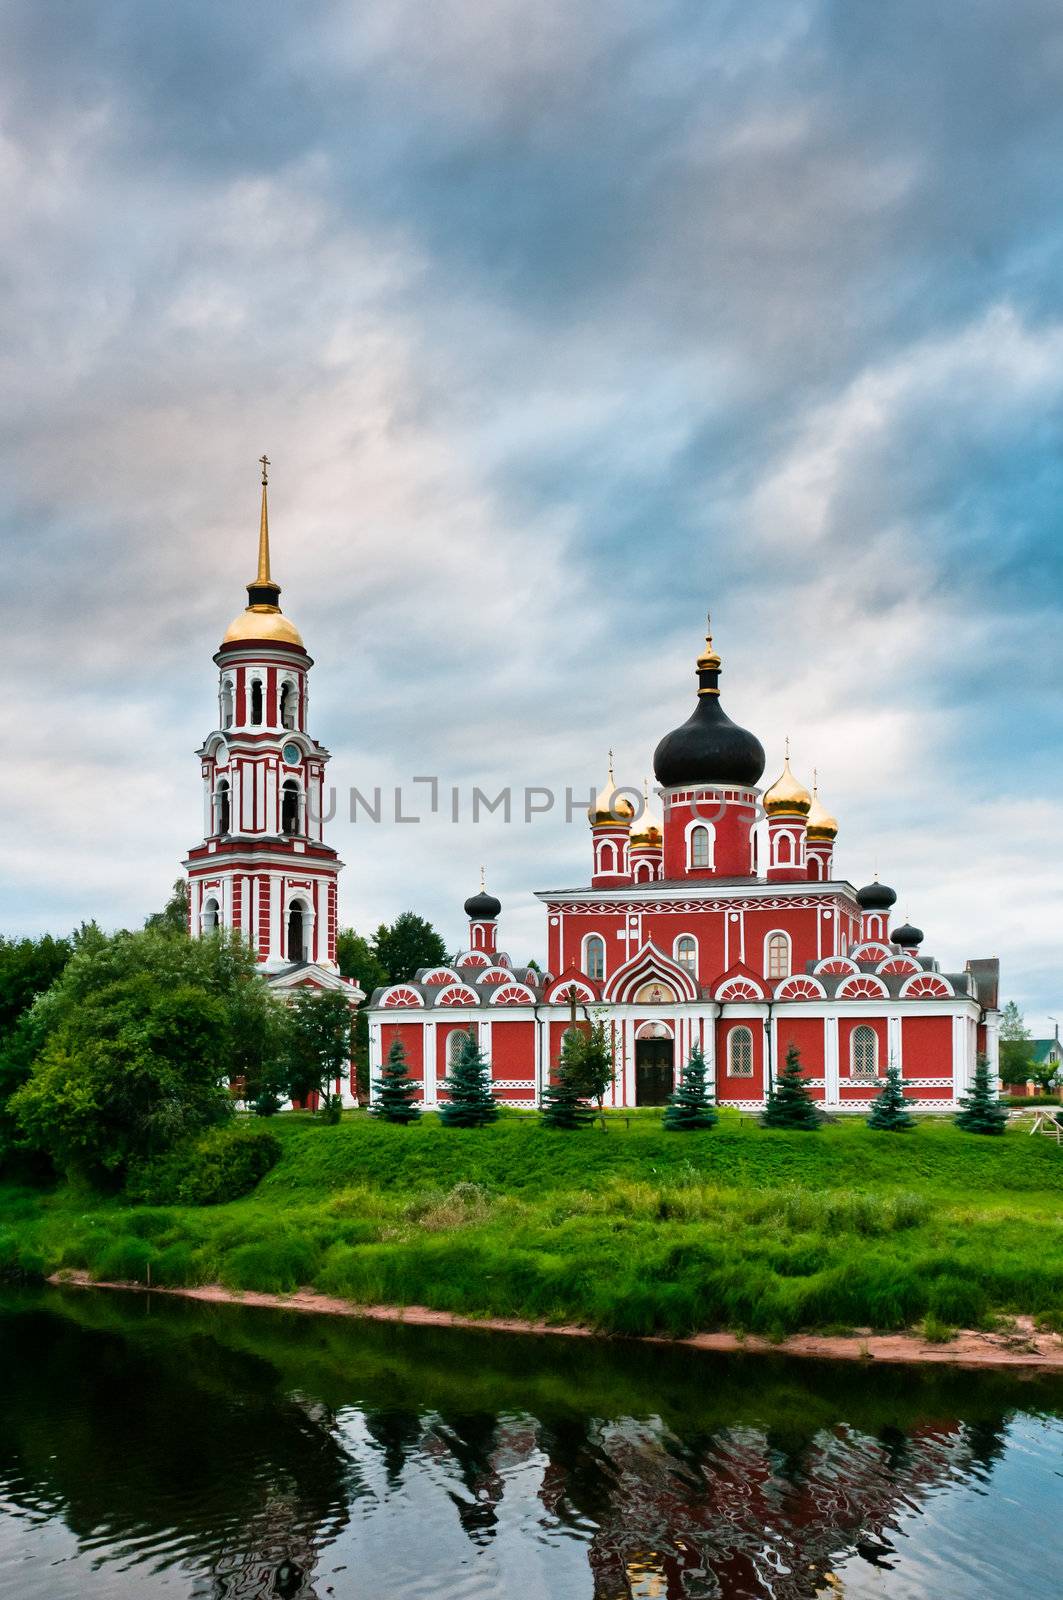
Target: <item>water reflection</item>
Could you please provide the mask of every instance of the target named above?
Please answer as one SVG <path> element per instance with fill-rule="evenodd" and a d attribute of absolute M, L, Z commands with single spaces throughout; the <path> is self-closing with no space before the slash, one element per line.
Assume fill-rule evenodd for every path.
<path fill-rule="evenodd" d="M 821 1595 L 1038 1594 L 1058 1522 L 1043 1514 L 1059 1494 L 1062 1394 L 1048 1380 L 803 1365 L 759 1358 L 711 1358 L 667 1349 L 510 1339 L 75 1292 L 9 1295 L 0 1309 L 0 1595 L 190 1595 L 202 1600 L 325 1600 L 330 1595 L 586 1597 L 769 1597 L 792 1600 Z"/>

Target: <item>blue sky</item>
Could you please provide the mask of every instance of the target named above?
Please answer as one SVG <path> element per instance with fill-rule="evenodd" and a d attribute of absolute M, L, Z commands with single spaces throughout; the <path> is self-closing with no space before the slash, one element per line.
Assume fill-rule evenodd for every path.
<path fill-rule="evenodd" d="M 252 572 L 257 511 L 255 457 L 270 452 L 275 573 L 314 657 L 313 720 L 341 792 L 433 773 L 460 788 L 600 783 L 610 745 L 622 780 L 640 782 L 657 739 L 688 714 L 705 607 L 712 606 L 728 710 L 763 739 L 773 776 L 789 732 L 799 774 L 818 764 L 824 799 L 841 819 L 837 868 L 858 884 L 877 866 L 946 966 L 999 954 L 1005 987 L 1040 1029 L 1063 1002 L 1059 970 L 1063 346 L 1063 16 L 1054 0 L 970 0 L 963 6 L 564 0 L 271 6 L 7 0 L 0 23 L 0 493 L 9 781 L 0 911 L 6 931 L 64 930 L 82 917 L 133 925 L 161 902 L 201 819 L 196 747 L 213 722 L 215 648 Z M 481 859 L 504 904 L 503 942 L 519 960 L 542 952 L 544 927 L 530 890 L 587 881 L 586 829 L 555 814 L 535 824 L 333 825 L 344 860 L 342 916 L 364 930 L 412 905 L 457 943 Z"/>

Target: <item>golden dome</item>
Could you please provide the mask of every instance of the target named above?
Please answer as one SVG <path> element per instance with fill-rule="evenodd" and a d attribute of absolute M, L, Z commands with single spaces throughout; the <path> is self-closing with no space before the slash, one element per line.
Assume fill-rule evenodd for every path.
<path fill-rule="evenodd" d="M 304 647 L 303 639 L 293 623 L 282 615 L 278 602 L 280 587 L 271 579 L 270 568 L 267 491 L 269 459 L 264 455 L 261 459 L 262 471 L 262 498 L 261 502 L 258 569 L 256 580 L 247 586 L 249 603 L 245 611 L 235 618 L 226 631 L 222 643 L 246 641 L 272 641 Z"/>
<path fill-rule="evenodd" d="M 276 641 L 304 647 L 304 641 L 294 624 L 280 612 L 279 607 L 249 606 L 234 619 L 226 631 L 222 644 L 239 641 Z"/>
<path fill-rule="evenodd" d="M 766 792 L 763 799 L 764 809 L 769 816 L 780 814 L 798 814 L 807 817 L 813 802 L 812 794 L 794 776 L 790 767 L 789 754 L 789 740 L 787 743 L 783 771 Z"/>
<path fill-rule="evenodd" d="M 818 783 L 814 782 L 812 801 L 807 817 L 806 826 L 806 838 L 814 841 L 831 842 L 836 838 L 840 827 L 837 819 L 827 812 L 818 797 Z"/>
<path fill-rule="evenodd" d="M 626 797 L 616 795 L 616 786 L 613 771 L 613 754 L 610 750 L 607 782 L 599 792 L 587 813 L 591 825 L 628 826 L 634 814 L 634 807 Z"/>
<path fill-rule="evenodd" d="M 645 847 L 660 848 L 663 843 L 663 834 L 661 822 L 650 812 L 648 789 L 648 780 L 644 780 L 643 808 L 642 813 L 629 837 L 632 848 Z"/>

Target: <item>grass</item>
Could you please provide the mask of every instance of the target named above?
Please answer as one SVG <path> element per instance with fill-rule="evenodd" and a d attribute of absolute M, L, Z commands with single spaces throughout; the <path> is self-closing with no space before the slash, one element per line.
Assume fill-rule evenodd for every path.
<path fill-rule="evenodd" d="M 581 1322 L 613 1334 L 681 1333 L 719 1327 L 780 1337 L 796 1331 L 845 1328 L 946 1330 L 990 1325 L 1002 1315 L 1033 1314 L 1047 1327 L 1063 1326 L 1063 1157 L 1053 1144 L 1010 1132 L 997 1140 L 964 1135 L 947 1123 L 926 1120 L 911 1135 L 874 1134 L 861 1122 L 844 1122 L 810 1135 L 767 1131 L 731 1112 L 711 1134 L 666 1135 L 652 1116 L 569 1134 L 546 1131 L 529 1119 L 507 1118 L 488 1130 L 446 1130 L 431 1117 L 411 1130 L 382 1126 L 361 1115 L 328 1129 L 301 1115 L 273 1119 L 284 1154 L 252 1196 L 226 1205 L 148 1207 L 61 1188 L 49 1194 L 0 1186 L 0 1275 L 80 1269 L 97 1276 L 176 1286 L 208 1282 L 285 1293 L 304 1285 L 362 1303 L 419 1303 L 458 1313 Z"/>

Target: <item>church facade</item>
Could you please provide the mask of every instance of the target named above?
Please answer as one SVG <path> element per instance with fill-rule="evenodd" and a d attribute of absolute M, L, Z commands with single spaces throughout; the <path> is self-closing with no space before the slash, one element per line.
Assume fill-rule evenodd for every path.
<path fill-rule="evenodd" d="M 514 966 L 498 946 L 499 901 L 483 888 L 466 902 L 468 946 L 451 962 L 374 992 L 368 1011 L 373 1078 L 395 1041 L 400 1041 L 428 1108 L 440 1103 L 464 1033 L 474 1033 L 492 1065 L 494 1094 L 515 1106 L 535 1106 L 555 1066 L 567 1027 L 603 1020 L 612 1043 L 615 1073 L 607 1103 L 619 1107 L 663 1103 L 695 1043 L 703 1049 L 718 1102 L 757 1110 L 790 1046 L 796 1046 L 813 1095 L 829 1110 L 863 1110 L 878 1093 L 890 1062 L 900 1067 L 907 1094 L 924 1110 L 950 1110 L 970 1085 L 979 1051 L 997 1068 L 998 962 L 972 959 L 959 971 L 944 971 L 923 949 L 923 932 L 908 924 L 890 927 L 897 894 L 877 879 L 859 890 L 833 874 L 837 821 L 791 771 L 788 750 L 776 782 L 760 788 L 766 757 L 758 739 L 726 716 L 720 698 L 721 660 L 709 637 L 696 665 L 697 699 L 691 716 L 657 745 L 653 765 L 664 815 L 654 817 L 648 793 L 617 789 L 612 770 L 589 812 L 591 875 L 586 886 L 538 891 L 546 916 L 546 971 Z"/>

